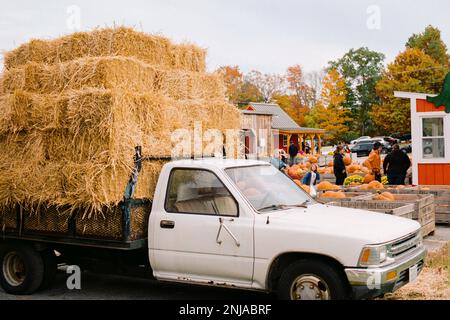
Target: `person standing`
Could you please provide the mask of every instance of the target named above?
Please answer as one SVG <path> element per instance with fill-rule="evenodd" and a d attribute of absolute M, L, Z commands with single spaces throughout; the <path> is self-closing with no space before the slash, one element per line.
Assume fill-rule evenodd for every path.
<path fill-rule="evenodd" d="M 296 164 L 296 159 L 298 155 L 299 151 L 298 147 L 291 141 L 291 144 L 289 148 L 290 161 L 290 165 L 292 166 Z"/>
<path fill-rule="evenodd" d="M 274 152 L 274 156 L 271 158 L 270 162 L 274 167 L 283 172 L 286 173 L 286 169 L 288 168 L 287 164 L 283 160 L 283 155 L 282 150 L 277 150 Z"/>
<path fill-rule="evenodd" d="M 382 147 L 381 143 L 377 142 L 376 142 L 368 158 L 363 164 L 366 168 L 368 168 L 372 175 L 374 175 L 376 181 L 381 182 L 382 177 L 381 172 L 381 157 Z"/>
<path fill-rule="evenodd" d="M 315 186 L 321 179 L 320 175 L 318 172 L 318 168 L 316 164 L 312 164 L 310 170 L 304 177 L 302 182 L 304 185 L 311 186 Z"/>
<path fill-rule="evenodd" d="M 334 162 L 333 164 L 334 172 L 336 179 L 336 185 L 343 185 L 347 176 L 346 167 L 344 161 L 344 154 L 345 152 L 343 147 L 342 146 L 338 146 L 335 151 L 334 156 Z"/>
<path fill-rule="evenodd" d="M 408 156 L 402 151 L 400 149 L 399 145 L 395 144 L 391 153 L 387 155 L 384 161 L 383 166 L 384 171 L 387 175 L 389 183 L 389 185 L 405 185 L 406 175 L 408 170 L 411 166 L 411 162 Z"/>

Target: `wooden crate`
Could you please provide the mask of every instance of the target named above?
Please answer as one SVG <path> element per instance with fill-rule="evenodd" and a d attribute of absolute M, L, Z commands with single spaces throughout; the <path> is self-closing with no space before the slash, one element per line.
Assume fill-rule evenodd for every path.
<path fill-rule="evenodd" d="M 389 214 L 405 218 L 412 219 L 414 211 L 414 204 L 409 204 L 390 202 L 389 203 L 374 201 L 336 201 L 328 204 L 328 205 L 335 206 L 357 209 L 359 209 L 382 213 Z"/>
<path fill-rule="evenodd" d="M 326 198 L 319 196 L 326 192 L 327 191 L 321 191 L 319 192 L 318 193 L 319 197 L 316 199 L 320 202 L 324 203 L 335 202 L 336 200 L 349 201 L 354 201 L 360 198 L 363 198 L 368 196 L 370 194 L 366 193 L 346 192 L 345 191 L 346 198 L 342 199 L 330 198 Z"/>
<path fill-rule="evenodd" d="M 424 230 L 429 230 L 427 234 L 424 234 L 424 236 L 435 231 L 435 212 L 434 196 L 427 194 L 394 194 L 395 198 L 395 201 L 376 201 L 382 203 L 388 203 L 390 202 L 406 204 L 414 204 L 414 212 L 412 218 L 418 221 Z M 357 197 L 355 201 L 372 201 L 374 194 L 368 195 L 370 196 Z M 430 227 L 433 225 L 434 227 Z"/>
<path fill-rule="evenodd" d="M 450 186 L 417 186 L 415 187 L 408 187 L 404 189 L 400 190 L 388 191 L 393 193 L 410 194 L 434 195 L 435 209 L 435 219 L 437 223 L 450 224 Z"/>

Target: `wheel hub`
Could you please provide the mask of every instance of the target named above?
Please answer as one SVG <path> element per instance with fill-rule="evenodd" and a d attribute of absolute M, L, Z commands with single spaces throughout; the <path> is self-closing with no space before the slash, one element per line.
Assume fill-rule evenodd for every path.
<path fill-rule="evenodd" d="M 330 300 L 330 292 L 328 287 L 324 281 L 318 277 L 314 275 L 303 275 L 295 279 L 291 287 L 291 300 Z"/>
<path fill-rule="evenodd" d="M 25 264 L 22 258 L 15 252 L 10 252 L 3 258 L 3 274 L 5 279 L 9 285 L 14 286 L 19 286 L 24 282 L 26 274 Z"/>

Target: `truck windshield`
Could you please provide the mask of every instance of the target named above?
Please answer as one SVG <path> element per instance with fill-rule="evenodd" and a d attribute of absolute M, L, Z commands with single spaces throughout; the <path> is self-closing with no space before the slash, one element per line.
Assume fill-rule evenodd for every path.
<path fill-rule="evenodd" d="M 313 202 L 312 198 L 307 194 L 289 178 L 271 165 L 262 165 L 258 166 L 240 167 L 226 169 L 226 172 L 236 185 L 257 211 L 262 213 L 279 210 L 288 209 L 294 207 L 304 206 Z"/>

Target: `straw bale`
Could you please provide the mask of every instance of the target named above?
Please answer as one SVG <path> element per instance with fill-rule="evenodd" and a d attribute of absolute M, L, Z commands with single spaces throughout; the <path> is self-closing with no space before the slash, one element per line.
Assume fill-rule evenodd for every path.
<path fill-rule="evenodd" d="M 179 70 L 171 70 L 159 68 L 145 63 L 134 58 L 112 56 L 108 57 L 83 58 L 72 61 L 50 65 L 32 62 L 26 64 L 22 67 L 7 70 L 4 76 L 3 93 L 13 93 L 16 89 L 34 93 L 60 93 L 66 90 L 76 90 L 88 88 L 127 90 L 137 92 L 159 92 L 170 98 L 179 99 L 225 99 L 225 91 L 223 81 L 220 75 Z"/>
<path fill-rule="evenodd" d="M 117 56 L 133 57 L 153 65 L 159 65 L 166 68 L 205 72 L 205 50 L 190 44 L 173 45 L 167 38 L 135 31 L 130 28 L 121 27 L 100 29 L 89 32 L 78 32 L 53 40 L 46 41 L 42 40 L 33 40 L 5 54 L 5 65 L 7 69 L 19 67 L 31 61 L 39 63 L 51 64 L 73 60 L 84 57 Z"/>

